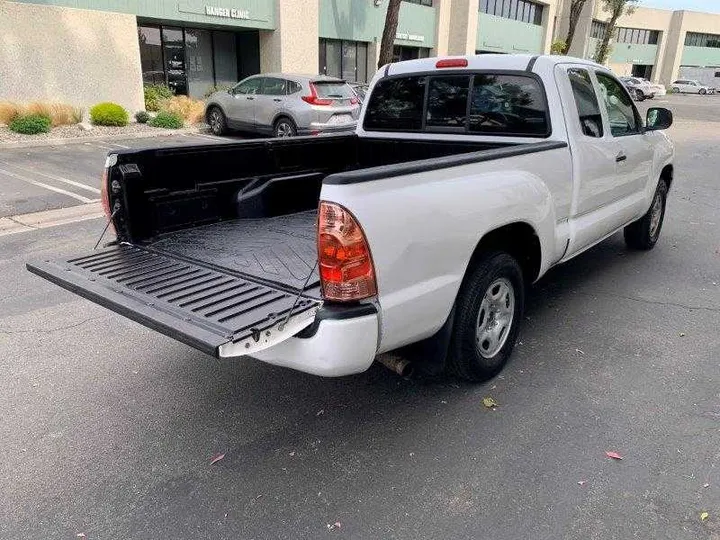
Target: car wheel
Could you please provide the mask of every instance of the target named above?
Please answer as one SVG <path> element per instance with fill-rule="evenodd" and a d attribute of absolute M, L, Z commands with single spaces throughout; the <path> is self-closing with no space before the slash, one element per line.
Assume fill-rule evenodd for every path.
<path fill-rule="evenodd" d="M 677 87 L 673 87 L 672 90 L 673 93 L 680 93 L 680 89 Z"/>
<path fill-rule="evenodd" d="M 282 138 L 289 137 L 293 137 L 297 135 L 297 129 L 293 121 L 288 118 L 283 117 L 279 119 L 275 122 L 273 132 L 275 137 Z"/>
<path fill-rule="evenodd" d="M 699 90 L 699 94 L 703 95 L 707 93 L 706 89 L 702 88 Z"/>
<path fill-rule="evenodd" d="M 222 135 L 227 132 L 227 121 L 225 115 L 222 110 L 218 107 L 214 106 L 208 112 L 207 117 L 208 123 L 213 134 L 218 135 Z"/>
<path fill-rule="evenodd" d="M 524 310 L 524 281 L 522 271 L 517 261 L 506 252 L 491 252 L 483 256 L 470 267 L 458 294 L 447 365 L 450 372 L 469 381 L 484 381 L 496 375 L 508 361 L 516 341 Z"/>
<path fill-rule="evenodd" d="M 654 247 L 659 237 L 664 219 L 667 194 L 667 185 L 665 180 L 661 180 L 658 185 L 649 210 L 643 217 L 624 228 L 624 237 L 627 246 L 633 249 L 644 250 L 649 250 Z"/>
<path fill-rule="evenodd" d="M 636 90 L 636 100 L 640 102 L 645 100 L 645 96 L 641 90 Z"/>

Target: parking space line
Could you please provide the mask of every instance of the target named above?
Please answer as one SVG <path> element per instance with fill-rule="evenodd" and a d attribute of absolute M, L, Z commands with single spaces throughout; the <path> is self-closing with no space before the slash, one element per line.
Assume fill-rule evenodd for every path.
<path fill-rule="evenodd" d="M 96 188 L 62 177 L 32 169 L 15 164 L 0 161 L 0 165 L 16 168 L 28 173 L 38 174 L 38 175 L 61 182 L 98 194 L 100 194 L 100 190 Z"/>
<path fill-rule="evenodd" d="M 128 146 L 119 144 L 117 143 L 111 142 L 107 144 L 109 144 L 113 146 L 119 147 L 123 149 L 129 149 L 132 147 Z"/>
<path fill-rule="evenodd" d="M 25 177 L 4 169 L 0 168 L 0 173 L 36 186 L 65 195 L 85 203 L 89 203 L 98 201 L 98 199 L 91 199 L 66 190 L 59 188 Z"/>
<path fill-rule="evenodd" d="M 191 134 L 188 136 L 195 137 L 199 137 L 208 139 L 213 140 L 227 141 L 228 140 L 224 138 L 206 134 L 198 133 L 195 134 Z"/>
<path fill-rule="evenodd" d="M 92 143 L 86 142 L 82 144 L 89 146 L 103 149 L 108 150 L 113 150 L 114 148 L 110 146 L 106 146 L 98 143 Z"/>

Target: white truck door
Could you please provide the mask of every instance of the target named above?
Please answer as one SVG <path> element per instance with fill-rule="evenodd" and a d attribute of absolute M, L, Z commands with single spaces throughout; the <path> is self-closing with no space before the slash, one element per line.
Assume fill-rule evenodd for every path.
<path fill-rule="evenodd" d="M 609 224 L 597 224 L 603 220 L 596 213 L 614 200 L 617 196 L 615 192 L 617 181 L 615 160 L 620 151 L 619 143 L 611 135 L 603 119 L 600 103 L 602 99 L 592 78 L 591 71 L 586 65 L 562 65 L 556 67 L 556 79 L 566 111 L 566 122 L 571 148 L 573 164 L 573 198 L 569 222 L 570 228 L 570 241 L 565 254 L 566 259 L 601 238 L 609 232 Z"/>

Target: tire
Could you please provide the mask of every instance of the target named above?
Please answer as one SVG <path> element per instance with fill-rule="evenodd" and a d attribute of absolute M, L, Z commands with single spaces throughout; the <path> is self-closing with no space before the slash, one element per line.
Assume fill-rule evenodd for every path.
<path fill-rule="evenodd" d="M 673 87 L 672 90 L 673 93 L 680 93 L 680 89 L 677 87 Z"/>
<path fill-rule="evenodd" d="M 219 136 L 225 134 L 227 131 L 227 120 L 223 111 L 218 106 L 212 106 L 207 113 L 207 120 L 213 134 Z"/>
<path fill-rule="evenodd" d="M 273 127 L 273 136 L 280 138 L 289 137 L 293 137 L 297 135 L 297 128 L 294 122 L 290 119 L 286 117 L 282 117 L 277 119 Z"/>
<path fill-rule="evenodd" d="M 667 185 L 665 180 L 661 180 L 658 185 L 649 210 L 642 218 L 628 225 L 624 229 L 624 236 L 626 244 L 629 248 L 639 250 L 649 250 L 654 247 L 659 237 L 664 219 L 667 194 Z"/>
<path fill-rule="evenodd" d="M 485 254 L 470 267 L 461 286 L 455 306 L 456 310 L 449 348 L 447 367 L 449 372 L 465 380 L 476 382 L 484 381 L 499 373 L 507 362 L 515 345 L 524 310 L 525 283 L 522 271 L 517 261 L 507 253 L 496 251 Z"/>
<path fill-rule="evenodd" d="M 636 100 L 639 102 L 641 102 L 645 100 L 645 96 L 642 91 L 638 90 L 636 90 Z"/>
<path fill-rule="evenodd" d="M 699 90 L 699 94 L 701 95 L 705 95 L 707 91 L 705 90 L 707 89 L 702 88 Z"/>

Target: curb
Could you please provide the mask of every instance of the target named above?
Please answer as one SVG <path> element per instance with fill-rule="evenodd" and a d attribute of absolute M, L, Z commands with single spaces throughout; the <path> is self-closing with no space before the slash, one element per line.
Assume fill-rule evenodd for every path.
<path fill-rule="evenodd" d="M 28 148 L 32 147 L 53 146 L 60 146 L 93 141 L 106 141 L 110 142 L 115 141 L 169 136 L 173 135 L 192 134 L 200 133 L 200 129 L 196 128 L 182 128 L 173 130 L 166 129 L 159 133 L 151 132 L 120 135 L 99 135 L 83 137 L 64 138 L 54 139 L 45 139 L 34 141 L 27 141 L 4 143 L 0 143 L 0 149 Z"/>

